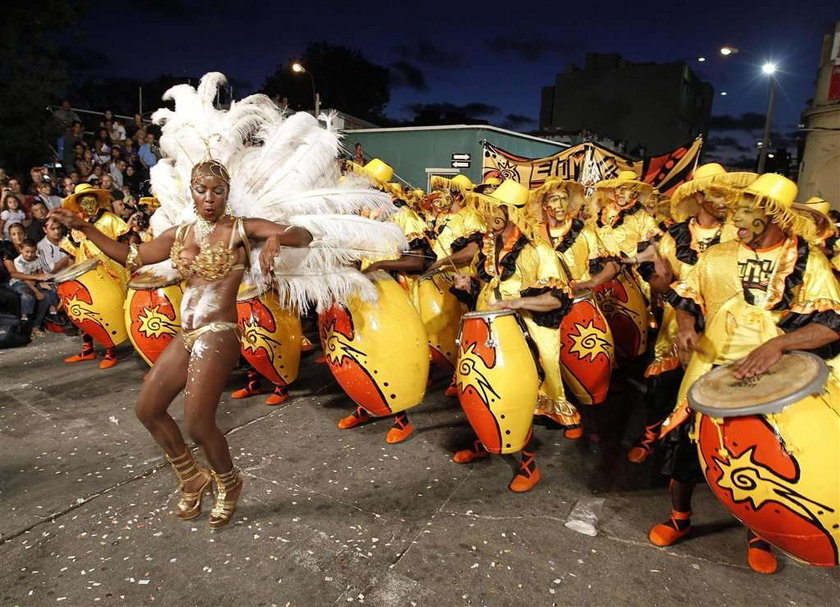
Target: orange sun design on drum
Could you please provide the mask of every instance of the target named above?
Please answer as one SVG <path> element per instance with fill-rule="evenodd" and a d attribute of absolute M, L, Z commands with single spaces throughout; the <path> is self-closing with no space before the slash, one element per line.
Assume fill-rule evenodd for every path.
<path fill-rule="evenodd" d="M 581 324 L 574 324 L 575 333 L 570 333 L 569 336 L 573 342 L 569 350 L 573 354 L 577 355 L 580 360 L 589 359 L 590 362 L 594 361 L 598 355 L 603 354 L 607 356 L 611 356 L 613 346 L 607 338 L 605 333 L 600 329 L 594 326 L 594 321 L 590 320 L 585 325 Z"/>
<path fill-rule="evenodd" d="M 151 308 L 144 308 L 142 313 L 137 317 L 141 324 L 137 330 L 146 338 L 159 338 L 163 335 L 176 335 L 178 331 L 178 325 L 174 323 L 164 314 L 159 311 L 160 306 L 155 306 Z"/>
<path fill-rule="evenodd" d="M 490 370 L 482 358 L 475 352 L 476 344 L 472 343 L 467 349 L 463 351 L 458 362 L 458 388 L 461 393 L 464 393 L 468 387 L 472 387 L 486 405 L 490 403 L 492 400 L 499 399 L 500 395 L 494 390 L 486 372 Z M 496 399 L 491 398 L 492 395 Z"/>
<path fill-rule="evenodd" d="M 242 346 L 247 351 L 256 353 L 262 348 L 267 352 L 273 366 L 275 348 L 281 346 L 280 342 L 271 338 L 265 337 L 265 329 L 259 323 L 257 319 L 253 319 L 253 322 L 246 322 L 242 324 L 243 335 L 241 340 Z"/>
<path fill-rule="evenodd" d="M 66 299 L 64 303 L 67 313 L 71 320 L 75 322 L 83 322 L 87 320 L 98 323 L 97 316 L 91 305 L 79 299 L 75 295 Z"/>
<path fill-rule="evenodd" d="M 810 499 L 794 489 L 793 484 L 783 478 L 770 469 L 756 462 L 754 457 L 755 449 L 753 446 L 738 457 L 729 456 L 729 461 L 713 457 L 723 473 L 717 484 L 721 487 L 730 491 L 734 502 L 749 501 L 753 509 L 757 510 L 767 502 L 778 502 L 818 526 L 825 528 L 818 513 L 831 513 L 835 511 L 830 507 Z"/>
<path fill-rule="evenodd" d="M 346 358 L 362 363 L 367 356 L 366 353 L 352 346 L 351 343 L 345 340 L 345 336 L 339 331 L 335 330 L 336 321 L 333 319 L 328 326 L 325 332 L 326 338 L 324 341 L 324 353 L 330 364 L 341 366 Z"/>

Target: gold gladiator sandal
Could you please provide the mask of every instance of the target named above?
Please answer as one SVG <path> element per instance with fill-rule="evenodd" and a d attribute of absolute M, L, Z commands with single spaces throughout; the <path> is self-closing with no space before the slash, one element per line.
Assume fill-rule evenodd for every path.
<path fill-rule="evenodd" d="M 243 482 L 236 469 L 232 467 L 229 472 L 222 474 L 212 471 L 217 487 L 217 491 L 215 499 L 215 504 L 210 514 L 209 521 L 211 529 L 218 529 L 228 524 L 236 510 L 237 500 L 226 500 L 227 493 L 243 486 Z"/>
<path fill-rule="evenodd" d="M 190 450 L 186 448 L 184 454 L 175 458 L 166 457 L 173 468 L 179 481 L 179 487 L 181 495 L 178 505 L 177 517 L 183 520 L 189 520 L 201 515 L 202 497 L 212 488 L 212 476 L 209 470 L 202 468 L 198 466 Z M 200 477 L 204 477 L 207 481 L 195 492 L 188 492 L 184 491 L 185 485 Z"/>

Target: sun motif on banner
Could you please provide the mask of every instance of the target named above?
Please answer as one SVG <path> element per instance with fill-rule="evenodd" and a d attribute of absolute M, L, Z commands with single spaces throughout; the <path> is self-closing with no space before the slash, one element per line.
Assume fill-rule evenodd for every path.
<path fill-rule="evenodd" d="M 164 314 L 159 311 L 160 306 L 155 306 L 151 308 L 144 308 L 142 312 L 138 317 L 140 324 L 138 330 L 144 337 L 157 339 L 164 335 L 176 335 L 178 330 L 178 325 L 174 323 Z"/>
<path fill-rule="evenodd" d="M 572 341 L 569 351 L 577 356 L 580 360 L 589 359 L 590 362 L 595 360 L 601 354 L 610 357 L 613 346 L 607 338 L 605 332 L 594 326 L 594 321 L 590 320 L 585 325 L 581 324 L 574 324 L 575 333 L 569 333 Z"/>

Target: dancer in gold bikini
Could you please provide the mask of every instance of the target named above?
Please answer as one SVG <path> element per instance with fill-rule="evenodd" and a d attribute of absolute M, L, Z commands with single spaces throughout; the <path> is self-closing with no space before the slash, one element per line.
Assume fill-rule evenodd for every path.
<path fill-rule="evenodd" d="M 220 397 L 231 371 L 239 359 L 239 330 L 237 325 L 236 296 L 249 260 L 249 239 L 266 241 L 260 256 L 261 267 L 270 268 L 279 246 L 304 247 L 311 241 L 311 234 L 302 228 L 281 225 L 262 219 L 235 218 L 226 211 L 230 180 L 226 168 L 213 160 L 194 165 L 190 189 L 197 221 L 168 230 L 150 242 L 138 245 L 117 242 L 68 210 L 56 209 L 51 215 L 68 227 L 80 231 L 110 258 L 126 266 L 129 271 L 170 258 L 173 266 L 187 283 L 182 308 L 182 331 L 163 352 L 144 383 L 135 407 L 136 415 L 165 452 L 180 480 L 181 495 L 177 516 L 186 520 L 200 516 L 203 495 L 216 483 L 216 501 L 208 520 L 214 530 L 227 524 L 234 512 L 243 483 L 233 465 L 227 441 L 215 420 Z M 186 444 L 182 432 L 168 412 L 169 404 L 185 388 L 185 422 L 187 433 L 203 450 L 212 470 L 199 467 Z"/>

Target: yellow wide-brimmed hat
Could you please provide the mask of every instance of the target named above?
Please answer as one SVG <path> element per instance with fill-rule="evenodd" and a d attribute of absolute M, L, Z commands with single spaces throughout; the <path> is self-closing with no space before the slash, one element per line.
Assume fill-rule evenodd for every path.
<path fill-rule="evenodd" d="M 545 193 L 558 188 L 564 189 L 567 192 L 569 200 L 569 211 L 576 215 L 585 201 L 585 189 L 583 184 L 573 180 L 563 179 L 556 177 L 549 177 L 543 184 L 529 191 L 530 198 L 528 204 L 540 206 Z"/>
<path fill-rule="evenodd" d="M 829 202 L 820 197 L 815 196 L 810 198 L 803 203 L 797 203 L 802 207 L 822 214 L 828 217 L 831 210 L 831 206 Z"/>
<path fill-rule="evenodd" d="M 754 203 L 766 213 L 784 230 L 809 239 L 816 237 L 814 223 L 807 216 L 794 210 L 794 204 L 798 191 L 797 185 L 791 180 L 779 174 L 771 173 L 766 173 L 761 175 L 751 184 L 744 189 L 742 193 L 751 195 L 754 199 Z"/>
<path fill-rule="evenodd" d="M 97 200 L 99 209 L 104 210 L 111 210 L 111 193 L 104 189 L 96 188 L 90 184 L 86 183 L 76 185 L 73 193 L 65 198 L 62 203 L 62 207 L 77 213 L 82 211 L 76 200 L 84 196 L 95 196 Z"/>
<path fill-rule="evenodd" d="M 447 189 L 452 190 L 454 189 L 459 191 L 465 195 L 473 190 L 475 186 L 467 176 L 462 174 L 459 174 L 449 177 L 438 175 L 432 175 L 430 182 L 432 190 Z"/>
<path fill-rule="evenodd" d="M 511 207 L 519 209 L 523 209 L 528 202 L 530 194 L 529 189 L 516 181 L 509 179 L 503 182 L 494 192 L 483 196 L 483 198 L 487 199 L 495 205 Z"/>
<path fill-rule="evenodd" d="M 803 203 L 794 203 L 793 208 L 796 212 L 807 217 L 814 225 L 817 239 L 824 239 L 834 235 L 838 231 L 833 220 L 829 215 L 832 206 L 825 200 L 819 197 L 811 197 Z"/>
<path fill-rule="evenodd" d="M 159 200 L 155 197 L 140 197 L 138 201 L 138 205 L 142 205 L 147 206 L 148 210 L 153 211 L 157 209 L 160 205 Z"/>
<path fill-rule="evenodd" d="M 603 180 L 595 184 L 595 189 L 611 189 L 623 186 L 636 186 L 643 190 L 647 190 L 648 194 L 653 189 L 651 185 L 645 182 L 640 180 L 639 176 L 632 170 L 621 170 L 617 177 Z"/>
<path fill-rule="evenodd" d="M 675 221 L 682 222 L 695 215 L 700 210 L 693 195 L 698 192 L 702 192 L 712 187 L 727 191 L 730 204 L 736 199 L 737 191 L 744 188 L 754 182 L 758 176 L 756 173 L 746 172 L 728 172 L 720 163 L 707 163 L 697 168 L 694 172 L 692 179 L 680 185 L 674 192 L 671 198 L 671 214 Z"/>
<path fill-rule="evenodd" d="M 375 187 L 394 196 L 404 196 L 403 187 L 398 183 L 390 182 L 394 175 L 394 169 L 382 160 L 378 158 L 374 158 L 364 165 L 360 165 L 352 161 L 346 161 L 345 166 L 353 173 L 366 178 L 371 181 Z"/>

